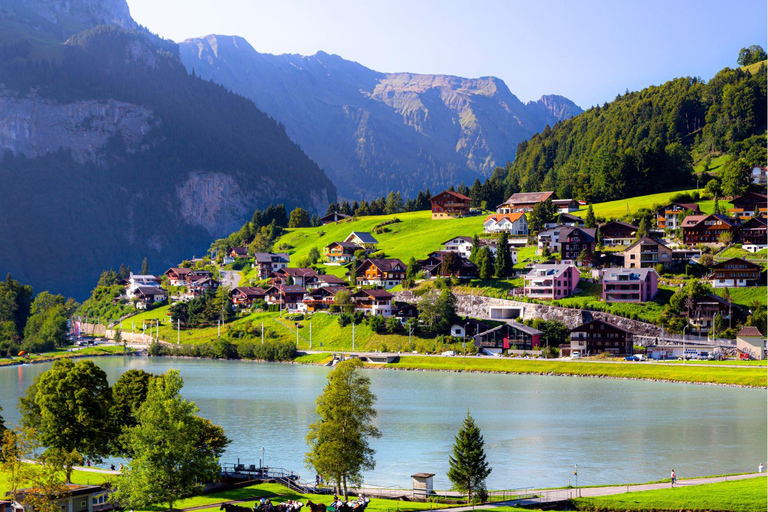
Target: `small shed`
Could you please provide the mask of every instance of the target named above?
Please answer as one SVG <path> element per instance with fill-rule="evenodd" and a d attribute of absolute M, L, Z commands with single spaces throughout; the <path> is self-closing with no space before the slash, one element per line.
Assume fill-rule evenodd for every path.
<path fill-rule="evenodd" d="M 419 473 L 411 475 L 413 482 L 413 495 L 418 496 L 429 497 L 433 491 L 433 478 L 436 474 L 428 473 Z"/>

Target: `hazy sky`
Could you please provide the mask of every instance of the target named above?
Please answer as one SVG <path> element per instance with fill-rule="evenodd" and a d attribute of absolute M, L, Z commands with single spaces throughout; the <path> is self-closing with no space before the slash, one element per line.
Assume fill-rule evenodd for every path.
<path fill-rule="evenodd" d="M 391 0 L 377 3 L 368 0 L 127 0 L 134 18 L 155 33 L 177 41 L 213 33 L 244 36 L 259 52 L 313 54 L 319 50 L 336 54 L 382 72 L 403 71 L 471 77 L 499 76 L 522 101 L 534 100 L 544 94 L 563 94 L 584 108 L 610 100 L 627 89 L 636 90 L 680 76 L 699 76 L 707 80 L 725 66 L 733 67 L 740 48 L 756 43 L 766 47 L 768 14 L 765 0 L 545 0 L 533 1 L 511 0 Z"/>

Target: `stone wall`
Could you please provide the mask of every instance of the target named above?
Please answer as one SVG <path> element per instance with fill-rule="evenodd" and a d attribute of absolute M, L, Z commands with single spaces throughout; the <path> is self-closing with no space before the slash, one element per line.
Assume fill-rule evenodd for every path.
<path fill-rule="evenodd" d="M 601 319 L 630 331 L 636 335 L 656 337 L 661 335 L 661 328 L 655 325 L 618 316 L 603 312 L 585 310 L 573 308 L 566 308 L 475 295 L 455 294 L 457 299 L 457 308 L 460 315 L 483 319 L 489 319 L 489 307 L 513 307 L 522 309 L 522 320 L 528 320 L 538 318 L 545 320 L 557 320 L 572 328 L 595 319 Z M 421 299 L 409 291 L 395 292 L 395 300 L 416 303 Z"/>

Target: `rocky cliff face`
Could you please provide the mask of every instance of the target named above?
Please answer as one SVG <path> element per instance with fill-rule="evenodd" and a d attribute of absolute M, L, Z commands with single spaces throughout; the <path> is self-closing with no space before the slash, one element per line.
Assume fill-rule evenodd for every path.
<path fill-rule="evenodd" d="M 112 137 L 118 137 L 128 154 L 148 148 L 147 136 L 151 128 L 159 122 L 150 109 L 141 106 L 114 100 L 103 101 L 91 100 L 61 104 L 50 99 L 42 98 L 36 94 L 22 95 L 0 88 L 0 155 L 8 151 L 14 154 L 22 154 L 28 158 L 40 157 L 61 150 L 69 151 L 75 161 L 79 163 L 94 162 L 105 165 L 108 159 L 107 145 Z"/>
<path fill-rule="evenodd" d="M 131 17 L 128 5 L 125 0 L 4 0 L 5 17 L 11 17 L 18 22 L 34 28 L 35 30 L 54 34 L 63 40 L 71 35 L 99 25 L 111 25 L 130 30 L 138 28 L 138 24 Z"/>
<path fill-rule="evenodd" d="M 407 195 L 427 187 L 436 189 L 463 181 L 469 184 L 477 177 L 486 176 L 496 167 L 513 159 L 517 144 L 546 126 L 582 112 L 575 104 L 559 96 L 544 96 L 540 101 L 523 104 L 500 79 L 492 77 L 472 79 L 451 76 L 402 73 L 384 74 L 324 52 L 309 56 L 260 54 L 241 37 L 209 35 L 203 38 L 191 39 L 180 44 L 181 57 L 187 69 L 223 85 L 253 100 L 257 106 L 284 124 L 287 132 L 332 178 L 343 196 L 371 198 L 397 189 Z"/>

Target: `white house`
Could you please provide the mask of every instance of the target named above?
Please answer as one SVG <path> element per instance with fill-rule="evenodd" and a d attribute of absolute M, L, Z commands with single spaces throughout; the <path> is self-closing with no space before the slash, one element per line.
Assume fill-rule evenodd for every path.
<path fill-rule="evenodd" d="M 473 237 L 465 236 L 458 236 L 442 243 L 441 245 L 445 251 L 457 253 L 460 256 L 468 259 L 472 250 L 473 242 Z"/>
<path fill-rule="evenodd" d="M 528 227 L 526 215 L 519 212 L 517 213 L 494 214 L 488 216 L 484 221 L 483 226 L 486 233 L 500 233 L 505 231 L 511 235 L 524 236 L 528 236 Z"/>
<path fill-rule="evenodd" d="M 751 182 L 756 185 L 760 185 L 764 187 L 768 184 L 768 177 L 767 173 L 768 169 L 764 167 L 758 166 L 754 166 L 751 172 Z"/>
<path fill-rule="evenodd" d="M 751 326 L 745 326 L 739 332 L 736 339 L 737 349 L 744 354 L 746 354 L 755 359 L 761 360 L 765 358 L 766 346 L 766 339 L 757 327 Z"/>

